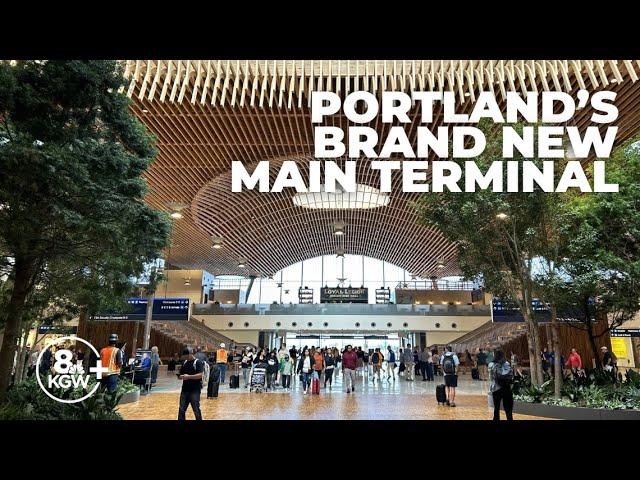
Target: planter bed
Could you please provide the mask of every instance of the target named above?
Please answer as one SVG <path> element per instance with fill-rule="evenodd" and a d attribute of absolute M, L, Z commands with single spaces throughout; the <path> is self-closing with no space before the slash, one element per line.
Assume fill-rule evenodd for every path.
<path fill-rule="evenodd" d="M 600 409 L 580 407 L 569 407 L 517 401 L 514 401 L 514 413 L 543 417 L 567 420 L 640 420 L 640 410 L 622 410 Z"/>
<path fill-rule="evenodd" d="M 140 391 L 141 390 L 137 389 L 134 391 L 125 393 L 121 398 L 119 402 L 119 404 L 133 403 L 138 401 L 140 396 Z"/>

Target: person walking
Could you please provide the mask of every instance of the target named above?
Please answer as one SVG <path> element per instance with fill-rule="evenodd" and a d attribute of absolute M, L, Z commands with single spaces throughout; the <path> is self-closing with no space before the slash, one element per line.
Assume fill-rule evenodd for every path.
<path fill-rule="evenodd" d="M 245 388 L 248 388 L 249 383 L 249 379 L 252 365 L 252 357 L 250 348 L 245 348 L 242 355 L 241 362 L 241 367 L 243 378 Z"/>
<path fill-rule="evenodd" d="M 415 368 L 414 357 L 412 349 L 410 344 L 407 344 L 404 350 L 402 360 L 405 365 L 405 379 L 408 381 L 414 381 L 415 377 Z"/>
<path fill-rule="evenodd" d="M 102 366 L 107 368 L 107 372 L 103 373 L 101 381 L 108 391 L 111 393 L 117 390 L 117 386 L 118 380 L 123 363 L 123 355 L 122 350 L 116 347 L 118 340 L 118 334 L 111 334 L 108 341 L 108 346 L 104 347 L 100 352 L 100 358 Z M 51 356 L 48 356 L 49 367 L 50 369 Z M 45 359 L 43 354 L 43 363 Z"/>
<path fill-rule="evenodd" d="M 450 345 L 446 347 L 446 351 L 440 360 L 445 381 L 445 385 L 447 393 L 447 399 L 446 404 L 451 407 L 455 407 L 455 396 L 456 392 L 458 375 L 457 372 L 460 362 L 458 356 L 452 352 L 452 348 Z"/>
<path fill-rule="evenodd" d="M 151 350 L 151 385 L 155 385 L 157 381 L 157 376 L 159 367 L 162 363 L 159 355 L 158 346 L 153 346 Z"/>
<path fill-rule="evenodd" d="M 480 378 L 483 381 L 487 379 L 488 373 L 488 369 L 487 356 L 483 348 L 479 348 L 479 350 L 476 357 L 477 361 L 478 371 Z"/>
<path fill-rule="evenodd" d="M 494 356 L 494 360 L 488 367 L 490 379 L 490 392 L 492 393 L 494 408 L 493 421 L 500 421 L 500 404 L 503 404 L 506 416 L 508 421 L 513 421 L 513 395 L 511 387 L 514 376 L 514 371 L 511 365 L 506 360 L 504 353 L 500 350 L 496 350 Z"/>
<path fill-rule="evenodd" d="M 438 353 L 438 350 L 434 348 L 431 352 L 432 354 L 432 364 L 434 372 L 434 377 L 440 375 L 441 375 L 440 368 L 440 361 L 441 357 Z"/>
<path fill-rule="evenodd" d="M 583 368 L 581 357 L 577 352 L 576 348 L 572 348 L 568 359 L 565 365 L 567 367 L 570 369 L 574 378 L 580 375 Z"/>
<path fill-rule="evenodd" d="M 275 351 L 272 351 L 269 356 L 267 360 L 267 391 L 275 389 L 275 384 L 280 367 L 280 363 L 279 362 Z"/>
<path fill-rule="evenodd" d="M 318 348 L 313 354 L 313 365 L 314 379 L 320 380 L 321 375 L 324 368 L 324 357 L 323 352 Z"/>
<path fill-rule="evenodd" d="M 395 353 L 392 349 L 390 345 L 387 348 L 387 381 L 393 380 L 395 383 L 396 375 L 395 377 L 396 359 Z"/>
<path fill-rule="evenodd" d="M 464 352 L 465 358 L 465 373 L 471 373 L 472 368 L 474 367 L 474 364 L 472 356 L 469 350 L 465 348 L 465 354 Z"/>
<path fill-rule="evenodd" d="M 376 382 L 376 376 L 378 381 L 382 381 L 381 380 L 380 374 L 383 362 L 383 355 L 379 348 L 375 348 L 374 352 L 371 357 L 371 361 L 373 372 L 372 377 L 372 381 Z"/>
<path fill-rule="evenodd" d="M 305 347 L 299 359 L 297 368 L 296 373 L 300 374 L 303 387 L 303 394 L 307 395 L 309 387 L 311 382 L 313 361 L 310 355 L 309 349 Z"/>
<path fill-rule="evenodd" d="M 327 383 L 329 383 L 329 390 L 332 390 L 332 385 L 333 373 L 335 369 L 335 360 L 331 352 L 328 348 L 324 356 L 325 375 L 324 382 L 324 388 L 327 389 Z"/>
<path fill-rule="evenodd" d="M 204 368 L 204 362 L 195 358 L 193 349 L 188 348 L 183 351 L 183 355 L 186 357 L 186 361 L 181 365 L 179 378 L 182 382 L 178 416 L 178 421 L 184 421 L 186 412 L 189 405 L 192 407 L 196 420 L 202 420 L 202 416 L 200 408 L 200 398 L 202 386 L 202 380 Z"/>
<path fill-rule="evenodd" d="M 282 380 L 282 386 L 285 391 L 290 391 L 292 373 L 294 366 L 294 362 L 287 353 L 283 358 L 280 364 L 280 372 Z"/>
<path fill-rule="evenodd" d="M 225 347 L 225 343 L 220 343 L 220 348 L 216 352 L 216 362 L 220 370 L 220 383 L 223 384 L 225 383 L 225 375 L 227 367 L 228 357 L 228 353 Z"/>
<path fill-rule="evenodd" d="M 602 363 L 604 370 L 611 373 L 614 378 L 618 377 L 617 376 L 617 359 L 613 353 L 609 351 L 606 346 L 601 346 L 602 358 Z"/>
<path fill-rule="evenodd" d="M 357 364 L 357 354 L 353 350 L 351 345 L 347 345 L 346 349 L 343 353 L 342 358 L 342 364 L 343 380 L 346 389 L 346 393 L 355 392 L 355 379 Z"/>

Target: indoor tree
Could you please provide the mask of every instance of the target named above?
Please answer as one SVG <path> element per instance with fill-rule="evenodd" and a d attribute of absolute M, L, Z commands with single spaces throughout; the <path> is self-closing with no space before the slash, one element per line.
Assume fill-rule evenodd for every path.
<path fill-rule="evenodd" d="M 168 238 L 170 225 L 167 216 L 143 203 L 147 183 L 141 178 L 155 155 L 150 135 L 129 110 L 129 100 L 119 90 L 125 83 L 120 65 L 114 61 L 22 61 L 0 64 L 0 182 L 0 249 L 11 262 L 11 293 L 6 305 L 4 334 L 0 356 L 0 399 L 4 399 L 10 378 L 17 338 L 28 299 L 44 272 L 58 262 L 67 263 L 66 272 L 76 281 L 101 286 L 115 279 L 121 282 L 141 272 L 144 263 L 158 257 Z"/>
<path fill-rule="evenodd" d="M 564 307 L 573 311 L 578 322 L 567 322 L 573 327 L 586 331 L 597 368 L 602 367 L 596 340 L 634 317 L 640 308 L 640 144 L 636 138 L 616 148 L 607 162 L 607 182 L 619 184 L 619 192 L 601 192 L 565 197 L 566 213 L 562 228 L 565 241 L 560 266 L 567 281 L 557 286 L 557 295 Z M 607 324 L 596 332 L 593 324 L 598 321 L 603 321 Z"/>
<path fill-rule="evenodd" d="M 448 190 L 438 194 L 424 194 L 416 204 L 418 215 L 423 223 L 437 228 L 445 238 L 458 246 L 458 262 L 465 278 L 481 278 L 488 292 L 515 302 L 521 311 L 528 329 L 527 339 L 532 382 L 542 384 L 543 376 L 540 354 L 540 337 L 536 313 L 531 302 L 537 295 L 538 286 L 534 278 L 534 270 L 548 227 L 552 225 L 559 194 L 545 192 L 535 187 L 532 192 L 495 192 L 491 189 L 478 189 L 474 192 L 452 192 Z M 494 162 L 502 158 L 502 134 L 484 121 L 479 125 L 487 139 L 486 148 L 474 161 L 484 175 Z M 525 159 L 517 151 L 510 161 L 521 162 Z M 541 166 L 544 158 L 526 158 Z M 503 186 L 507 186 L 506 169 L 503 169 Z M 465 159 L 450 159 L 461 165 Z M 521 126 L 515 125 L 516 130 L 521 131 Z M 464 173 L 460 183 L 465 180 Z"/>

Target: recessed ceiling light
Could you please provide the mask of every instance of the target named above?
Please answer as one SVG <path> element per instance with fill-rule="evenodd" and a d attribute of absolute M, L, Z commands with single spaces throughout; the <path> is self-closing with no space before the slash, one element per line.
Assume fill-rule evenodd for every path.
<path fill-rule="evenodd" d="M 148 113 L 148 110 L 146 109 L 142 109 L 142 113 Z"/>
<path fill-rule="evenodd" d="M 506 213 L 502 212 L 496 214 L 496 218 L 498 218 L 500 220 L 504 220 L 508 218 L 508 215 Z"/>
<path fill-rule="evenodd" d="M 177 212 L 173 212 L 170 214 L 171 218 L 178 219 L 184 218 L 183 217 L 183 215 L 179 212 L 175 211 Z"/>

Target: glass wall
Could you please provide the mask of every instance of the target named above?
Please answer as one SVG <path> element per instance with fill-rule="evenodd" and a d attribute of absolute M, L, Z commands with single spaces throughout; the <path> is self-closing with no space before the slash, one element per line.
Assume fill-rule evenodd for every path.
<path fill-rule="evenodd" d="M 306 260 L 290 266 L 275 274 L 272 279 L 264 278 L 255 280 L 249 296 L 246 303 L 252 304 L 263 303 L 298 303 L 298 291 L 299 287 L 313 289 L 313 303 L 320 303 L 320 288 L 325 286 L 362 287 L 368 287 L 369 303 L 376 303 L 375 290 L 380 288 L 387 287 L 391 289 L 391 301 L 395 302 L 395 287 L 401 282 L 409 282 L 413 279 L 423 282 L 428 279 L 417 278 L 407 271 L 397 266 L 381 260 L 359 255 L 346 255 L 339 257 L 335 255 L 329 255 Z M 453 280 L 459 280 L 459 277 L 448 277 Z M 245 279 L 243 286 L 249 282 Z"/>

